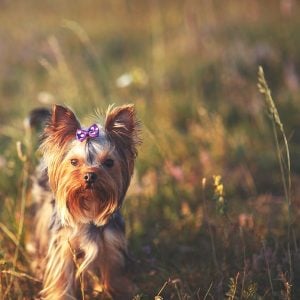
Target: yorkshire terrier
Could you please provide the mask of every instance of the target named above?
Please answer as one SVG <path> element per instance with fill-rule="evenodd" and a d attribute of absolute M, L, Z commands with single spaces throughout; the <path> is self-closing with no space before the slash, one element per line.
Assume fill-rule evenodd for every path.
<path fill-rule="evenodd" d="M 89 127 L 82 128 L 74 113 L 66 107 L 54 105 L 51 114 L 43 111 L 43 115 L 48 119 L 45 126 L 40 147 L 43 156 L 34 178 L 33 189 L 32 193 L 36 209 L 35 223 L 36 273 L 41 272 L 43 280 L 43 288 L 40 295 L 43 299 L 79 299 L 84 298 L 85 289 L 90 287 L 95 278 L 100 278 L 102 286 L 108 295 L 114 299 L 132 299 L 135 289 L 126 272 L 126 267 L 128 258 L 125 234 L 125 225 L 120 210 L 133 173 L 135 159 L 137 155 L 137 146 L 140 142 L 139 135 L 139 123 L 136 118 L 135 110 L 133 105 L 127 105 L 108 108 L 103 126 L 97 123 Z"/>

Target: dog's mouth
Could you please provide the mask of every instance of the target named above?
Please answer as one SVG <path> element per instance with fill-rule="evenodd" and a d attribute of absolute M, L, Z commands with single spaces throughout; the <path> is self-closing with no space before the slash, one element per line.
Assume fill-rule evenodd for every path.
<path fill-rule="evenodd" d="M 102 185 L 98 183 L 87 183 L 83 184 L 72 191 L 70 191 L 67 202 L 67 207 L 70 213 L 78 222 L 87 223 L 91 221 L 98 225 L 101 224 L 105 224 L 108 220 L 110 215 L 117 209 L 118 205 L 118 194 L 115 188 L 111 186 L 107 183 Z"/>
<path fill-rule="evenodd" d="M 83 201 L 89 203 L 93 201 L 101 203 L 105 203 L 111 199 L 113 199 L 117 196 L 115 194 L 111 194 L 108 189 L 98 185 L 94 183 L 85 183 L 79 191 L 79 198 Z"/>

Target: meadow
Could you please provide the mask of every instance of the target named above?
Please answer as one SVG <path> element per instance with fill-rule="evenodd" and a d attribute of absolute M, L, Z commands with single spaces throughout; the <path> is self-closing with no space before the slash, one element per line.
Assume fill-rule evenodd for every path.
<path fill-rule="evenodd" d="M 29 268 L 31 258 L 25 247 L 30 225 L 29 213 L 31 177 L 38 160 L 36 133 L 24 128 L 24 121 L 31 109 L 38 107 L 50 107 L 54 102 L 72 107 L 80 119 L 86 120 L 97 110 L 105 110 L 109 104 L 134 103 L 142 126 L 143 143 L 140 148 L 135 172 L 123 209 L 126 222 L 129 248 L 134 261 L 132 276 L 139 289 L 135 299 L 300 299 L 300 229 L 298 220 L 300 204 L 300 6 L 294 0 L 260 1 L 152 0 L 146 1 L 130 0 L 16 1 L 2 0 L 0 4 L 0 299 L 34 299 L 42 285 Z M 261 70 L 258 76 L 259 65 L 263 67 L 266 83 Z"/>

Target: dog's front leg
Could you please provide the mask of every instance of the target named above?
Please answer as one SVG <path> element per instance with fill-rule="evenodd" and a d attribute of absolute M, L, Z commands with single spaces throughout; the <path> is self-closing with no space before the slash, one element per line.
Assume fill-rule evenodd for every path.
<path fill-rule="evenodd" d="M 113 229 L 109 229 L 104 231 L 103 247 L 99 258 L 100 262 L 100 269 L 101 275 L 106 291 L 111 295 L 114 300 L 128 300 L 133 298 L 135 290 L 135 287 L 131 281 L 128 277 L 126 270 L 126 258 L 127 248 L 124 233 Z"/>
<path fill-rule="evenodd" d="M 58 234 L 54 236 L 50 244 L 49 251 L 47 257 L 46 268 L 43 280 L 43 289 L 41 293 L 42 298 L 48 300 L 54 300 L 52 299 L 62 300 L 77 299 L 76 296 L 75 269 L 75 265 L 71 245 L 66 235 L 62 234 Z"/>

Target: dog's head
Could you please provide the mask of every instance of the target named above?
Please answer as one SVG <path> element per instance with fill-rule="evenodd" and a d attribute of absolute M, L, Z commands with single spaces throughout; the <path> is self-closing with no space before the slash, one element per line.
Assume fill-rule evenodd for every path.
<path fill-rule="evenodd" d="M 41 148 L 48 172 L 50 186 L 56 198 L 57 212 L 60 216 L 62 224 L 87 223 L 93 223 L 99 226 L 107 223 L 110 217 L 121 205 L 130 182 L 137 153 L 136 147 L 139 142 L 138 133 L 138 126 L 133 105 L 127 105 L 116 107 L 110 107 L 107 111 L 103 126 L 96 124 L 84 130 L 72 111 L 64 107 L 55 105 L 52 110 L 51 118 L 44 131 L 44 137 Z"/>

